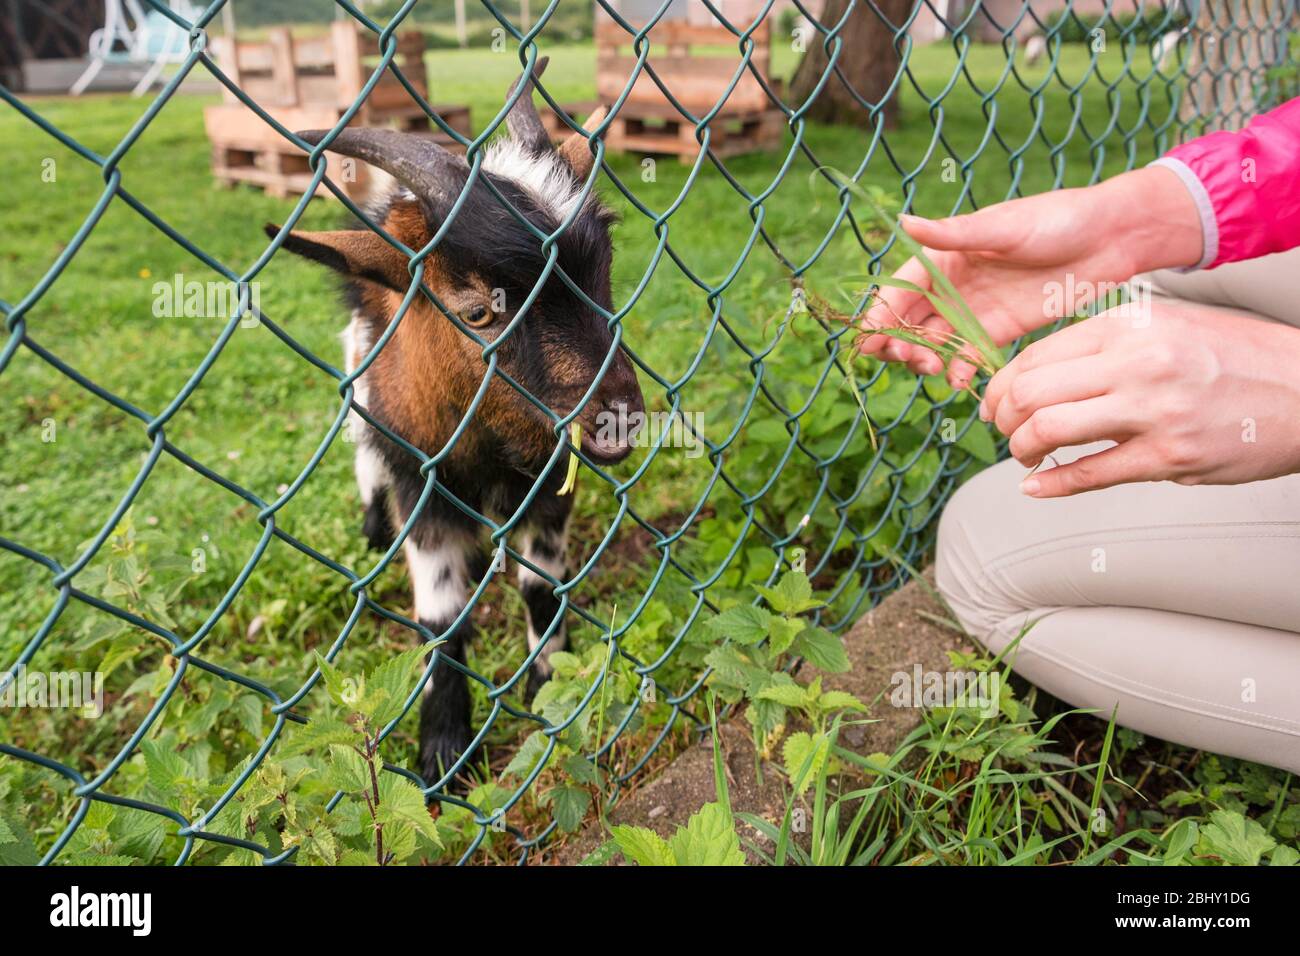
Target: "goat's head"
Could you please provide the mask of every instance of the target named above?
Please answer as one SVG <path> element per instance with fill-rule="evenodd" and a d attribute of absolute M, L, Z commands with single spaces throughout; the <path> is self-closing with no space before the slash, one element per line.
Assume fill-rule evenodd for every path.
<path fill-rule="evenodd" d="M 584 202 L 581 191 L 594 166 L 586 135 L 574 133 L 557 148 L 551 144 L 533 104 L 530 79 L 507 116 L 509 134 L 490 145 L 472 185 L 467 161 L 421 136 L 384 129 L 344 129 L 328 148 L 390 172 L 402 187 L 378 211 L 383 229 L 410 249 L 421 250 L 440 230 L 443 234 L 425 262 L 422 284 L 466 327 L 491 344 L 510 332 L 495 350 L 497 369 L 563 417 L 577 408 L 603 369 L 603 377 L 579 414 L 584 452 L 598 463 L 616 463 L 631 451 L 629 420 L 645 409 L 635 373 L 601 311 L 612 312 L 610 282 L 612 213 L 591 194 Z M 487 372 L 483 348 L 420 293 L 385 352 L 397 352 L 396 361 L 376 362 L 375 371 L 394 421 L 436 442 L 449 438 L 446 426 L 464 414 Z M 290 232 L 284 247 L 330 266 L 351 278 L 362 300 L 390 321 L 411 282 L 407 256 L 369 228 L 334 232 Z M 516 467 L 535 473 L 554 452 L 554 422 L 499 375 L 493 376 L 472 424 L 476 444 L 486 436 L 497 454 Z M 547 274 L 548 256 L 537 234 L 550 235 L 572 218 L 554 243 L 555 264 Z M 327 131 L 300 132 L 309 143 L 320 143 Z M 502 201 L 504 197 L 538 233 L 519 222 Z M 593 130 L 605 113 L 602 108 L 586 122 Z M 445 427 L 431 427 L 428 421 L 441 417 Z"/>

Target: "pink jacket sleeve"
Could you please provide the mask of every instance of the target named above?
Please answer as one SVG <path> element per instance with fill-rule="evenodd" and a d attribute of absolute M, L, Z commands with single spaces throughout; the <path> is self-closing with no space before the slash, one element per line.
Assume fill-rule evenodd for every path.
<path fill-rule="evenodd" d="M 1151 165 L 1165 166 L 1178 174 L 1191 193 L 1200 212 L 1204 241 L 1202 260 L 1192 268 L 1212 268 L 1225 263 L 1253 258 L 1300 246 L 1300 96 L 1252 120 L 1243 131 L 1210 133 L 1175 148 Z"/>

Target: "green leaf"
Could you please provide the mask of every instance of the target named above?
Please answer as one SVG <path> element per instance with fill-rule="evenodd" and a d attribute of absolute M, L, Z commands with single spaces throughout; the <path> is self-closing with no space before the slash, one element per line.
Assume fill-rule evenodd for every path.
<path fill-rule="evenodd" d="M 1268 835 L 1260 824 L 1236 811 L 1216 810 L 1211 815 L 1211 822 L 1201 827 L 1198 851 L 1201 855 L 1216 856 L 1229 865 L 1257 866 L 1264 854 L 1274 849 L 1276 841 Z"/>
<path fill-rule="evenodd" d="M 378 865 L 373 851 L 354 849 L 350 849 L 345 851 L 339 859 L 337 865 L 343 867 L 365 867 Z"/>
<path fill-rule="evenodd" d="M 1196 844 L 1199 833 L 1198 823 L 1190 818 L 1185 818 L 1178 821 L 1169 831 L 1166 837 L 1167 846 L 1161 862 L 1166 866 L 1179 865 Z"/>
<path fill-rule="evenodd" d="M 611 827 L 611 833 L 619 849 L 628 860 L 641 866 L 677 866 L 677 861 L 668 843 L 652 830 L 641 827 L 621 825 Z"/>
<path fill-rule="evenodd" d="M 787 707 L 798 709 L 805 707 L 811 700 L 805 687 L 795 684 L 790 684 L 776 684 L 769 686 L 758 692 L 757 699 L 773 701 Z"/>
<path fill-rule="evenodd" d="M 1284 845 L 1279 845 L 1269 854 L 1269 864 L 1272 866 L 1295 866 L 1300 865 L 1300 852 L 1290 846 Z"/>
<path fill-rule="evenodd" d="M 127 856 L 108 855 L 95 851 L 69 854 L 67 859 L 60 861 L 73 866 L 109 866 L 116 867 L 133 865 L 140 862 L 134 858 Z"/>
<path fill-rule="evenodd" d="M 616 840 L 608 840 L 590 853 L 580 861 L 579 866 L 605 866 L 619 850 L 619 846 Z"/>
<path fill-rule="evenodd" d="M 10 841 L 0 840 L 0 866 L 35 866 L 41 858 L 30 837 L 22 826 L 21 821 L 11 821 L 5 824 L 8 831 L 14 838 Z"/>
<path fill-rule="evenodd" d="M 677 833 L 668 841 L 668 845 L 678 865 L 687 866 L 743 866 L 745 861 L 733 823 L 727 810 L 720 802 L 707 803 L 689 819 L 686 826 L 678 829 Z"/>
<path fill-rule="evenodd" d="M 975 421 L 955 443 L 960 448 L 964 450 L 980 461 L 990 464 L 996 461 L 997 453 L 994 441 L 989 429 L 984 423 Z"/>
<path fill-rule="evenodd" d="M 865 704 L 849 692 L 832 690 L 822 693 L 817 702 L 817 707 L 827 714 L 843 710 L 852 710 L 860 712 L 866 712 L 867 708 Z"/>
<path fill-rule="evenodd" d="M 429 642 L 407 650 L 386 661 L 367 674 L 365 683 L 366 693 L 358 708 L 377 725 L 382 727 L 399 715 L 406 699 L 414 689 L 415 682 L 414 675 L 425 666 L 427 657 L 437 644 Z"/>
<path fill-rule="evenodd" d="M 839 637 L 822 628 L 810 628 L 797 637 L 791 648 L 793 653 L 803 658 L 820 670 L 830 673 L 844 673 L 851 669 L 850 661 Z"/>
<path fill-rule="evenodd" d="M 822 606 L 823 602 L 813 598 L 811 583 L 804 572 L 789 571 L 784 574 L 775 587 L 755 586 L 774 610 L 782 614 L 791 615 Z"/>
<path fill-rule="evenodd" d="M 769 646 L 774 655 L 781 654 L 788 650 L 798 635 L 808 627 L 807 619 L 797 618 L 774 617 L 771 622 Z"/>
<path fill-rule="evenodd" d="M 355 793 L 371 788 L 371 767 L 367 759 L 350 746 L 332 743 L 329 747 L 330 760 L 325 778 L 329 786 L 350 793 Z"/>
<path fill-rule="evenodd" d="M 726 610 L 709 621 L 708 626 L 721 636 L 741 645 L 752 645 L 760 642 L 767 637 L 773 619 L 771 614 L 765 610 L 752 605 L 742 605 Z"/>
<path fill-rule="evenodd" d="M 121 665 L 134 659 L 141 650 L 143 646 L 136 636 L 135 631 L 127 631 L 112 641 L 104 657 L 99 664 L 97 669 L 105 679 Z"/>
<path fill-rule="evenodd" d="M 345 744 L 360 743 L 362 738 L 358 731 L 342 721 L 317 718 L 305 726 L 295 725 L 287 739 L 283 739 L 275 753 L 279 759 L 287 759 L 313 750 L 324 749 L 335 744 Z"/>
<path fill-rule="evenodd" d="M 384 772 L 379 778 L 380 804 L 377 819 L 386 826 L 391 823 L 409 823 L 416 832 L 435 847 L 441 849 L 442 845 L 436 822 L 430 815 L 424 793 L 408 778 L 392 772 Z"/>
<path fill-rule="evenodd" d="M 234 702 L 233 709 L 240 724 L 246 732 L 255 738 L 261 738 L 263 730 L 263 698 L 256 694 L 243 694 Z"/>
<path fill-rule="evenodd" d="M 796 795 L 804 793 L 816 778 L 830 753 L 830 742 L 828 736 L 819 734 L 815 737 L 806 732 L 799 732 L 789 736 L 785 742 L 782 751 L 785 769 Z"/>
<path fill-rule="evenodd" d="M 553 651 L 548 659 L 554 674 L 561 678 L 568 678 L 578 675 L 582 668 L 582 660 L 576 655 L 567 651 Z"/>
<path fill-rule="evenodd" d="M 317 667 L 320 671 L 328 694 L 335 703 L 350 707 L 355 703 L 355 685 L 347 679 L 341 670 L 329 661 L 318 651 L 314 651 Z"/>
<path fill-rule="evenodd" d="M 175 799 L 182 784 L 191 779 L 193 775 L 192 767 L 172 748 L 160 745 L 158 741 L 148 740 L 141 743 L 140 750 L 144 756 L 149 783 L 169 801 Z"/>
<path fill-rule="evenodd" d="M 756 677 L 768 677 L 768 672 L 757 666 L 735 646 L 727 645 L 714 648 L 705 657 L 705 663 L 714 670 L 710 678 L 710 686 L 722 685 L 742 691 L 749 686 Z"/>
<path fill-rule="evenodd" d="M 524 742 L 505 769 L 503 775 L 523 778 L 528 776 L 533 770 L 545 752 L 548 744 L 546 735 L 541 731 L 534 731 Z"/>
<path fill-rule="evenodd" d="M 593 762 L 577 754 L 572 754 L 564 759 L 561 764 L 562 768 L 574 782 L 585 785 L 594 785 L 599 783 L 600 777 L 600 772 Z"/>
<path fill-rule="evenodd" d="M 576 787 L 563 786 L 554 789 L 547 794 L 553 817 L 560 829 L 565 832 L 576 832 L 581 825 L 591 801 L 590 795 L 586 790 Z"/>

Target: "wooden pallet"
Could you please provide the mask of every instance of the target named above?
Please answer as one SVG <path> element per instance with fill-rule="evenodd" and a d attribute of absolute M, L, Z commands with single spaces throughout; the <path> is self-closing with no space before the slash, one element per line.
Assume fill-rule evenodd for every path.
<path fill-rule="evenodd" d="M 285 27 L 271 30 L 266 42 L 215 40 L 216 54 L 222 70 L 283 127 L 293 130 L 333 128 L 358 96 L 373 66 L 363 63 L 360 34 L 354 24 L 336 20 L 329 35 L 295 39 Z M 227 90 L 224 103 L 204 108 L 205 127 L 212 146 L 212 167 L 215 178 L 224 185 L 251 184 L 279 197 L 306 192 L 313 179 L 306 153 L 295 147 Z M 391 72 L 384 73 L 352 120 L 350 126 L 395 128 L 425 136 L 449 148 L 459 149 L 454 139 L 435 126 Z M 386 177 L 363 162 L 327 152 L 327 174 L 355 202 L 365 201 Z M 427 99 L 423 36 L 416 30 L 398 35 L 396 62 L 413 87 Z M 472 136 L 468 106 L 433 106 L 439 117 L 452 129 L 466 137 Z M 316 195 L 333 195 L 322 185 Z"/>
<path fill-rule="evenodd" d="M 603 140 L 608 150 L 653 155 L 676 155 L 683 163 L 692 164 L 702 147 L 696 138 L 695 126 L 668 104 L 626 102 L 610 124 Z M 710 133 L 709 148 L 719 158 L 775 148 L 781 143 L 787 126 L 785 114 L 775 109 L 724 110 L 712 118 L 707 127 Z M 560 142 L 572 133 L 570 129 L 552 110 L 542 110 L 543 123 L 554 142 Z M 571 117 L 578 119 L 587 116 L 595 106 L 591 103 L 573 103 L 563 107 Z"/>
<path fill-rule="evenodd" d="M 649 31 L 651 50 L 648 63 L 679 103 L 696 116 L 709 115 L 721 99 L 724 103 L 708 125 L 712 153 L 721 157 L 774 148 L 781 142 L 787 125 L 785 114 L 776 106 L 763 85 L 748 69 L 736 74 L 740 64 L 736 36 L 726 27 L 663 19 Z M 608 150 L 660 155 L 677 155 L 683 162 L 693 163 L 700 150 L 693 124 L 686 120 L 646 71 L 637 72 L 638 60 L 631 48 L 632 36 L 606 16 L 598 15 L 595 35 L 597 50 L 596 87 L 599 101 L 608 104 L 623 100 L 604 137 Z M 770 26 L 766 18 L 750 35 L 755 45 L 750 61 L 761 76 L 770 77 Z M 562 140 L 572 131 L 552 110 L 542 109 L 543 122 L 554 141 Z M 594 110 L 596 102 L 564 104 L 565 111 L 577 120 Z M 778 98 L 784 94 L 781 81 L 769 79 L 767 84 Z M 637 80 L 627 88 L 634 72 Z"/>
<path fill-rule="evenodd" d="M 245 184 L 264 189 L 268 194 L 281 198 L 306 192 L 313 177 L 306 154 L 245 109 L 242 123 L 227 125 L 219 137 L 212 137 L 212 172 L 218 182 L 229 187 Z M 376 184 L 387 180 L 367 163 L 326 151 L 327 175 L 355 202 L 363 202 L 373 194 Z M 451 137 L 432 125 L 421 111 L 398 128 L 425 136 L 452 151 L 463 152 L 463 148 Z M 472 135 L 468 108 L 452 108 L 440 116 L 453 130 L 468 138 Z M 289 116 L 281 119 L 291 129 L 323 128 L 320 124 L 332 125 L 338 118 Z M 317 187 L 316 196 L 334 196 L 323 183 Z"/>

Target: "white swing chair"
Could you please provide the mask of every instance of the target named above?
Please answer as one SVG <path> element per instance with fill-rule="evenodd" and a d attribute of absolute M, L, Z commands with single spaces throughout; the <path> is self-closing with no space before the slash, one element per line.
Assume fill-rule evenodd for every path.
<path fill-rule="evenodd" d="M 70 95 L 82 95 L 106 64 L 149 65 L 132 92 L 133 96 L 140 97 L 153 86 L 167 65 L 182 62 L 190 52 L 188 33 L 164 14 L 152 8 L 145 12 L 138 0 L 105 0 L 105 25 L 91 34 L 88 45 L 91 62 L 69 90 Z M 185 0 L 171 0 L 169 7 L 184 19 L 193 20 L 197 11 Z"/>

